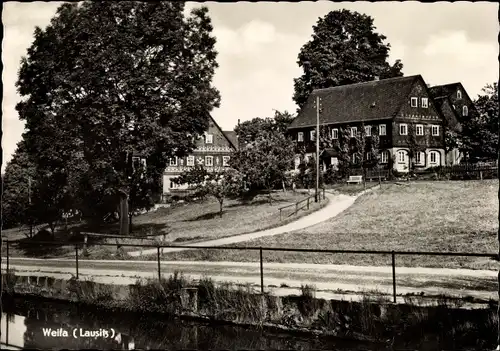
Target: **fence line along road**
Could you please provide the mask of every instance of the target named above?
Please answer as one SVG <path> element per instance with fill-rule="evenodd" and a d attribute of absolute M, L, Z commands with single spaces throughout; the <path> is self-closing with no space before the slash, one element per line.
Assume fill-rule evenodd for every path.
<path fill-rule="evenodd" d="M 289 248 L 267 247 L 244 247 L 238 246 L 232 247 L 210 246 L 171 245 L 161 245 L 143 244 L 139 245 L 129 244 L 120 244 L 121 247 L 138 247 L 157 248 L 158 278 L 161 279 L 161 256 L 160 252 L 162 248 L 177 248 L 200 249 L 223 250 L 232 250 L 259 251 L 260 285 L 261 293 L 264 293 L 264 266 L 263 251 L 270 251 L 293 252 L 302 252 L 340 254 L 391 255 L 393 295 L 393 302 L 396 303 L 396 266 L 395 259 L 396 255 L 433 256 L 472 257 L 488 258 L 500 261 L 499 254 L 455 252 L 408 251 L 380 250 L 344 250 L 322 249 Z M 74 244 L 75 250 L 75 257 L 76 279 L 79 279 L 79 247 L 83 246 L 81 242 Z M 9 272 L 9 247 L 13 242 L 5 239 L 1 242 L 6 245 L 6 268 L 8 274 Z M 28 245 L 61 245 L 61 243 L 57 243 L 45 241 L 33 241 Z M 104 243 L 93 244 L 99 246 L 116 246 L 116 244 Z"/>

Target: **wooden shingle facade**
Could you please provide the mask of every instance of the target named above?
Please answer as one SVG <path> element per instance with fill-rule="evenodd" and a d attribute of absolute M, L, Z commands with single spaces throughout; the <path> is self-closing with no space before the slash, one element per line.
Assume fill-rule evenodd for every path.
<path fill-rule="evenodd" d="M 298 146 L 305 147 L 306 155 L 313 155 L 315 151 L 314 133 L 316 126 L 316 113 L 315 102 L 317 97 L 321 99 L 320 125 L 327 127 L 329 137 L 335 140 L 341 127 L 359 130 L 363 126 L 371 131 L 376 131 L 380 136 L 380 143 L 381 165 L 389 164 L 390 160 L 394 160 L 393 168 L 400 172 L 407 172 L 412 161 L 418 169 L 445 165 L 444 131 L 446 126 L 442 112 L 433 99 L 426 83 L 420 75 L 415 75 L 367 82 L 324 89 L 314 90 L 296 118 L 289 127 L 289 131 L 297 142 Z M 419 152 L 413 160 L 409 160 L 408 153 L 408 131 L 414 131 L 416 142 L 423 151 Z M 338 161 L 331 155 L 331 162 L 326 162 L 333 164 Z"/>
<path fill-rule="evenodd" d="M 197 140 L 195 149 L 190 155 L 181 158 L 177 157 L 171 158 L 163 174 L 163 194 L 168 194 L 183 193 L 188 188 L 188 184 L 178 185 L 171 180 L 177 177 L 183 172 L 193 168 L 196 164 L 202 166 L 209 172 L 220 170 L 228 168 L 231 155 L 238 147 L 238 140 L 234 131 L 223 131 L 213 118 L 210 117 L 208 128 L 204 135 Z"/>

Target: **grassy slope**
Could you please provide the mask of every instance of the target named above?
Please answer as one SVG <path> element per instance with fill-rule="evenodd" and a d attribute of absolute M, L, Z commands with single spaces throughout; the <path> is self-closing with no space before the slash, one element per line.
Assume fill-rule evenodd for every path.
<path fill-rule="evenodd" d="M 277 247 L 292 247 L 334 249 L 423 251 L 450 251 L 495 253 L 497 247 L 496 238 L 498 205 L 496 200 L 497 182 L 489 181 L 416 182 L 406 185 L 384 184 L 381 189 L 363 196 L 350 208 L 335 218 L 312 227 L 296 232 L 258 239 L 244 244 L 250 246 Z M 265 257 L 267 261 L 284 262 L 299 262 L 368 265 L 390 265 L 390 257 L 367 255 L 333 255 L 298 253 L 266 252 Z M 442 257 L 406 256 L 397 258 L 397 265 L 411 266 L 488 268 L 497 269 L 497 263 L 486 259 Z M 222 251 L 194 251 L 165 255 L 171 259 L 197 259 L 253 261 L 258 260 L 258 253 Z"/>
<path fill-rule="evenodd" d="M 307 197 L 304 193 L 288 191 L 286 193 L 278 191 L 272 194 L 273 202 L 269 204 L 267 195 L 259 195 L 249 203 L 244 203 L 234 200 L 225 200 L 222 219 L 219 215 L 219 203 L 212 198 L 208 198 L 202 202 L 180 204 L 170 208 L 162 208 L 156 211 L 135 217 L 133 221 L 133 234 L 166 234 L 165 239 L 166 243 L 183 244 L 252 232 L 282 225 L 301 217 L 324 206 L 326 202 L 318 204 L 311 201 L 309 210 L 301 210 L 297 216 L 289 216 L 295 207 L 293 206 L 283 211 L 283 217 L 280 221 L 279 208 L 294 203 Z M 18 247 L 13 244 L 10 251 L 12 256 L 47 257 L 74 255 L 74 249 L 70 246 L 64 245 L 69 236 L 64 233 L 58 232 L 55 239 L 59 246 L 29 249 Z M 95 246 L 90 248 L 91 258 L 106 258 L 116 251 L 115 247 L 103 247 Z M 124 244 L 153 244 L 154 240 L 127 239 L 119 241 Z M 93 232 L 110 233 L 116 232 L 116 225 L 89 230 Z M 136 247 L 127 247 L 126 251 L 140 249 Z M 107 243 L 115 243 L 116 239 L 108 239 Z M 21 240 L 24 235 L 17 235 Z M 2 246 L 2 255 L 5 250 Z"/>

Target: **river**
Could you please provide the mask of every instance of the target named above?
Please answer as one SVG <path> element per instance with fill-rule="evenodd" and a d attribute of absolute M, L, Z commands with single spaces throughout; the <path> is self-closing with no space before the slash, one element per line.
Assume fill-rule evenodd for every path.
<path fill-rule="evenodd" d="M 23 348 L 36 349 L 112 349 L 129 350 L 133 349 L 194 350 L 222 349 L 239 350 L 261 350 L 265 349 L 300 350 L 336 350 L 343 351 L 366 350 L 386 350 L 379 345 L 335 339 L 315 338 L 295 335 L 265 332 L 261 330 L 230 326 L 213 325 L 169 319 L 160 315 L 143 315 L 124 313 L 114 313 L 97 309 L 84 308 L 74 304 L 66 303 L 43 302 L 32 299 L 17 299 L 2 300 L 1 337 L 2 349 L 19 349 Z M 90 336 L 92 332 L 99 335 Z"/>

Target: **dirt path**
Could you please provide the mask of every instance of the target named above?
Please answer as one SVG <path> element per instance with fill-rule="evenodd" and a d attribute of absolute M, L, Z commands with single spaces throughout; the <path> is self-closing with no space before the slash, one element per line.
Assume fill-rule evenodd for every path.
<path fill-rule="evenodd" d="M 279 227 L 246 234 L 239 235 L 189 244 L 185 245 L 194 246 L 220 246 L 248 241 L 267 236 L 271 236 L 285 233 L 306 228 L 317 224 L 334 217 L 352 205 L 355 201 L 357 197 L 362 194 L 355 196 L 341 195 L 336 195 L 326 192 L 325 195 L 329 201 L 327 205 L 321 209 L 287 224 Z M 140 251 L 127 252 L 129 256 L 136 257 L 146 255 L 157 254 L 157 248 Z M 182 248 L 164 248 L 161 253 L 168 253 L 182 251 L 192 249 Z"/>
<path fill-rule="evenodd" d="M 353 293 L 376 291 L 392 296 L 392 267 L 371 267 L 343 265 L 301 264 L 264 263 L 263 270 L 265 291 L 280 295 L 299 291 L 302 285 L 314 285 L 318 291 L 317 296 L 343 295 L 347 292 Z M 484 270 L 452 269 L 409 267 L 396 267 L 397 296 L 409 293 L 416 294 L 423 293 L 427 296 L 436 296 L 441 294 L 454 297 L 464 297 L 468 296 L 486 300 L 496 298 L 496 271 Z M 168 276 L 177 271 L 193 279 L 209 277 L 218 282 L 231 282 L 237 284 L 250 284 L 260 291 L 260 267 L 258 262 L 209 262 L 163 261 L 160 268 L 162 276 Z M 137 278 L 158 278 L 158 264 L 154 261 L 88 260 L 79 260 L 79 279 L 91 278 L 97 281 L 118 284 L 133 284 Z M 20 275 L 48 275 L 68 278 L 76 273 L 75 260 L 65 259 L 52 260 L 12 258 L 9 265 Z M 5 271 L 5 259 L 2 259 L 2 271 Z"/>

